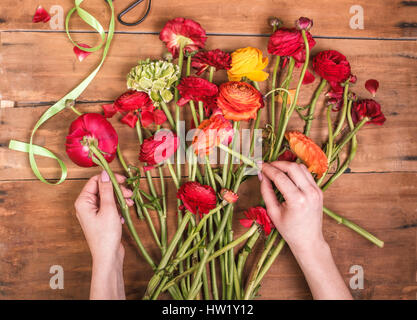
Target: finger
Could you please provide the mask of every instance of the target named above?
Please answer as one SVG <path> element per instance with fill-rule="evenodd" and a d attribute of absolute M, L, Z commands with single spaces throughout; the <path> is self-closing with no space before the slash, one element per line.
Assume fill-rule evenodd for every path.
<path fill-rule="evenodd" d="M 108 175 L 105 171 L 102 171 L 99 181 L 99 185 L 100 205 L 100 211 L 107 212 L 113 211 L 117 213 L 117 209 L 114 197 L 113 188 L 112 184 Z"/>
<path fill-rule="evenodd" d="M 301 191 L 294 183 L 284 172 L 277 168 L 267 163 L 263 163 L 262 170 L 263 175 L 269 178 L 276 186 L 283 195 L 286 200 L 289 201 L 295 199 L 301 195 Z"/>
<path fill-rule="evenodd" d="M 275 161 L 269 164 L 280 170 L 286 173 L 295 184 L 299 188 L 304 191 L 307 189 L 311 188 L 311 183 L 307 178 L 303 170 L 300 165 L 294 162 L 282 161 Z"/>
<path fill-rule="evenodd" d="M 313 185 L 317 185 L 312 175 L 308 170 L 308 169 L 304 164 L 300 164 L 300 166 L 302 169 L 302 170 L 306 176 L 306 177 Z"/>
<path fill-rule="evenodd" d="M 131 198 L 133 195 L 133 191 L 130 189 L 124 186 L 120 186 L 124 198 Z"/>
<path fill-rule="evenodd" d="M 117 174 L 115 174 L 116 179 L 119 184 L 121 184 L 125 182 L 127 178 L 123 175 Z"/>
<path fill-rule="evenodd" d="M 275 224 L 277 223 L 281 214 L 281 205 L 279 202 L 272 186 L 271 180 L 266 176 L 265 175 L 262 179 L 260 189 L 263 198 L 267 209 L 267 212 L 271 219 L 274 223 Z"/>
<path fill-rule="evenodd" d="M 81 194 L 86 193 L 97 195 L 98 193 L 98 183 L 100 175 L 96 175 L 92 177 L 91 177 L 82 189 Z"/>
<path fill-rule="evenodd" d="M 134 205 L 134 201 L 130 198 L 126 198 L 125 200 L 127 205 L 130 207 Z"/>

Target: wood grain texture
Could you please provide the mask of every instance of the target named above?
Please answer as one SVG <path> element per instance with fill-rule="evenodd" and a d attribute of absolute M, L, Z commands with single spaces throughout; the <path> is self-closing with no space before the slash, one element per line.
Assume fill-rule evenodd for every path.
<path fill-rule="evenodd" d="M 133 27 L 126 27 L 117 22 L 116 31 L 141 32 L 159 32 L 167 20 L 180 16 L 195 19 L 210 33 L 259 34 L 271 33 L 267 18 L 276 16 L 283 20 L 286 26 L 293 26 L 294 21 L 301 16 L 306 16 L 314 20 L 313 34 L 320 36 L 345 37 L 386 37 L 390 38 L 411 37 L 417 37 L 416 20 L 416 7 L 408 4 L 415 1 L 385 0 L 374 1 L 356 0 L 337 1 L 327 0 L 322 0 L 318 3 L 314 0 L 302 0 L 297 2 L 270 0 L 257 1 L 243 0 L 218 1 L 214 0 L 183 0 L 179 1 L 153 1 L 149 17 L 140 25 Z M 39 3 L 35 1 L 18 1 L 18 6 L 14 0 L 2 0 L 0 18 L 0 30 L 51 30 L 50 24 L 32 24 L 32 17 Z M 98 18 L 106 29 L 110 14 L 109 9 L 99 0 L 90 0 L 83 3 L 82 7 Z M 43 0 L 42 5 L 49 11 L 53 5 L 61 5 L 65 13 L 73 6 L 74 0 Z M 363 8 L 364 16 L 364 22 L 363 29 L 351 29 L 350 24 L 351 18 L 356 14 L 358 5 Z M 124 17 L 128 22 L 136 21 L 145 12 L 145 6 L 141 5 Z M 76 30 L 90 30 L 87 25 L 75 17 L 71 22 L 71 29 Z M 115 11 L 119 14 L 129 3 L 125 1 L 114 1 Z"/>
<path fill-rule="evenodd" d="M 0 131 L 0 180 L 29 179 L 33 177 L 27 162 L 27 155 L 8 150 L 7 146 L 10 139 L 27 141 L 34 125 L 46 108 L 50 103 L 41 101 L 55 101 L 72 88 L 95 66 L 99 58 L 98 54 L 91 55 L 83 63 L 79 63 L 74 56 L 65 35 L 37 33 L 33 34 L 21 33 L 2 33 L 3 75 L 0 79 L 1 91 L 4 100 L 16 100 L 16 107 L 0 109 L 0 120 L 4 129 Z M 359 150 L 351 169 L 356 172 L 412 171 L 417 169 L 417 148 L 413 138 L 417 135 L 415 99 L 413 93 L 417 84 L 417 79 L 410 70 L 417 69 L 417 61 L 414 57 L 417 49 L 417 43 L 396 41 L 329 40 L 320 39 L 314 52 L 332 47 L 346 54 L 352 65 L 353 73 L 357 75 L 359 80 L 353 90 L 361 97 L 370 97 L 364 88 L 364 82 L 369 78 L 379 79 L 381 86 L 376 97 L 388 119 L 383 127 L 367 126 L 359 135 Z M 81 101 L 113 100 L 125 90 L 125 76 L 138 59 L 157 57 L 163 52 L 163 47 L 155 35 L 117 35 L 115 39 L 108 59 L 97 77 L 81 97 Z M 70 122 L 76 117 L 67 109 L 40 128 L 35 140 L 36 144 L 50 148 L 62 158 L 66 157 L 62 147 Z M 220 47 L 230 51 L 247 44 L 265 49 L 267 39 L 250 37 L 209 37 L 208 48 Z M 122 149 L 128 160 L 133 164 L 137 163 L 138 146 L 134 131 L 117 123 L 118 115 L 112 120 L 121 136 Z M 326 137 L 325 108 L 321 107 L 317 111 L 312 133 L 313 138 L 320 144 Z M 54 162 L 47 159 L 40 159 L 38 164 L 47 178 L 58 178 L 58 172 Z M 70 178 L 87 178 L 92 172 L 72 165 L 68 160 Z M 313 90 L 317 87 L 319 78 L 314 83 L 302 88 L 300 99 L 300 104 L 307 104 Z M 100 104 L 79 104 L 80 111 L 100 112 Z M 299 129 L 302 124 L 295 115 L 289 127 Z M 216 83 L 226 80 L 224 71 L 216 74 Z M 189 107 L 184 107 L 183 114 L 184 119 L 190 119 Z M 263 92 L 268 91 L 266 82 L 263 86 Z M 318 105 L 323 106 L 324 94 Z M 47 44 L 51 42 L 57 44 L 52 48 Z M 297 75 L 291 87 L 296 87 Z M 265 109 L 264 120 L 269 116 Z M 93 35 L 81 35 L 89 37 Z"/>
<path fill-rule="evenodd" d="M 269 0 L 259 1 L 239 0 L 223 1 L 182 0 L 178 1 L 154 1 L 151 14 L 143 24 L 129 29 L 116 22 L 116 34 L 107 60 L 97 77 L 79 99 L 78 109 L 83 112 L 100 112 L 101 101 L 111 101 L 124 92 L 126 75 L 139 59 L 160 57 L 165 48 L 156 35 L 167 20 L 180 16 L 196 19 L 210 33 L 219 34 L 208 38 L 206 49 L 220 48 L 228 51 L 247 46 L 259 47 L 266 54 L 267 34 L 271 31 L 266 19 L 276 13 L 289 27 L 300 14 L 314 19 L 313 33 L 318 41 L 313 53 L 327 49 L 335 49 L 346 55 L 358 80 L 354 90 L 361 98 L 369 98 L 363 83 L 370 78 L 378 79 L 381 85 L 376 98 L 381 104 L 388 121 L 382 127 L 368 126 L 359 134 L 359 148 L 350 173 L 342 176 L 325 194 L 325 205 L 357 223 L 385 241 L 385 249 L 377 248 L 353 232 L 325 217 L 324 222 L 325 237 L 330 244 L 337 264 L 345 280 L 349 282 L 351 265 L 363 266 L 365 274 L 365 289 L 351 291 L 356 299 L 416 299 L 417 160 L 416 91 L 417 50 L 416 11 L 415 1 L 360 1 L 302 0 L 296 2 Z M 0 299 L 88 299 L 91 271 L 89 250 L 74 214 L 73 203 L 86 179 L 99 170 L 75 167 L 66 156 L 63 147 L 69 124 L 76 117 L 69 109 L 61 113 L 38 130 L 35 143 L 46 147 L 64 159 L 69 168 L 69 180 L 60 186 L 49 187 L 34 179 L 26 154 L 8 150 L 9 139 L 28 141 L 31 129 L 47 107 L 77 85 L 99 63 L 100 53 L 92 54 L 80 64 L 74 55 L 71 44 L 63 31 L 50 32 L 50 24 L 34 24 L 30 21 L 39 2 L 2 0 L 0 16 Z M 261 292 L 261 299 L 311 299 L 310 294 L 302 274 L 289 249 L 285 248 L 265 279 Z M 123 238 L 126 249 L 125 274 L 127 296 L 131 299 L 141 298 L 151 271 L 137 251 L 133 241 L 126 233 Z M 244 231 L 237 221 L 244 209 L 259 202 L 258 181 L 252 178 L 242 186 L 235 213 L 234 226 L 237 235 Z M 112 121 L 120 136 L 122 150 L 129 163 L 138 164 L 138 146 L 134 130 L 120 124 L 117 115 Z M 75 40 L 93 45 L 99 40 L 78 17 L 70 21 Z M 312 130 L 312 137 L 320 144 L 327 137 L 322 96 Z M 65 290 L 52 290 L 49 286 L 49 268 L 55 264 L 64 266 Z M 108 11 L 101 0 L 88 0 L 82 5 L 107 27 Z M 364 7 L 365 27 L 362 31 L 349 28 L 350 9 L 354 4 Z M 143 241 L 155 259 L 160 259 L 145 223 L 134 219 Z M 59 176 L 57 165 L 52 160 L 38 159 L 39 168 L 47 178 L 54 179 Z M 171 183 L 168 188 L 170 236 L 175 225 L 174 189 Z M 72 0 L 43 0 L 42 5 L 48 10 L 54 5 L 61 5 L 66 12 L 73 4 Z M 302 88 L 300 103 L 305 105 L 318 83 L 317 78 L 315 83 Z M 120 12 L 129 2 L 115 1 L 116 12 Z M 300 129 L 301 121 L 295 116 L 289 127 Z M 224 71 L 215 75 L 217 84 L 226 79 Z M 183 109 L 183 118 L 190 120 L 188 107 Z M 112 165 L 115 171 L 122 171 L 116 160 Z M 255 258 L 261 248 L 260 242 L 250 260 Z M 142 6 L 129 17 L 141 14 Z M 267 92 L 268 84 L 262 84 L 263 91 Z M 265 111 L 263 121 L 269 117 Z"/>
<path fill-rule="evenodd" d="M 70 181 L 58 187 L 50 187 L 38 182 L 0 182 L 0 199 L 2 203 L 0 210 L 0 237 L 2 241 L 0 248 L 0 298 L 49 299 L 88 299 L 91 260 L 86 242 L 74 214 L 73 203 L 84 181 Z M 416 196 L 415 173 L 393 173 L 384 175 L 356 174 L 344 175 L 326 194 L 325 204 L 385 240 L 385 249 L 379 249 L 346 228 L 325 217 L 324 230 L 338 266 L 345 280 L 350 281 L 349 269 L 353 265 L 363 266 L 365 277 L 365 289 L 351 291 L 357 299 L 406 299 L 415 298 L 415 231 L 417 219 L 415 208 Z M 289 250 L 285 248 L 265 279 L 261 292 L 261 299 L 307 299 L 311 298 L 303 276 Z M 126 233 L 122 239 L 126 249 L 125 276 L 127 297 L 131 299 L 141 298 L 151 271 L 142 257 L 137 254 L 132 240 Z M 244 231 L 237 221 L 242 215 L 242 211 L 259 201 L 259 194 L 252 193 L 257 182 L 253 179 L 245 183 L 240 190 L 240 199 L 237 203 L 234 227 L 238 235 Z M 49 286 L 49 267 L 56 264 L 63 266 L 65 274 L 63 290 L 51 290 Z M 154 259 L 159 257 L 145 224 L 134 217 L 145 246 L 149 249 Z M 169 188 L 169 223 L 171 235 L 175 221 L 173 188 Z M 261 246 L 258 247 L 252 258 L 258 254 Z M 41 193 L 43 201 L 38 200 Z"/>

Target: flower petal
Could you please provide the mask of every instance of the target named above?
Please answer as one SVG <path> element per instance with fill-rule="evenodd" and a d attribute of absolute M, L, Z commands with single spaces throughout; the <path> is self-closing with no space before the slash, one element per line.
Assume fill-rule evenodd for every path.
<path fill-rule="evenodd" d="M 313 82 L 314 82 L 315 78 L 313 74 L 307 70 L 306 71 L 302 84 L 309 84 Z"/>
<path fill-rule="evenodd" d="M 379 87 L 379 82 L 377 80 L 373 79 L 368 79 L 365 84 L 365 88 L 371 93 L 374 98 Z"/>
<path fill-rule="evenodd" d="M 254 222 L 254 220 L 248 219 L 240 219 L 239 221 L 242 226 L 246 228 L 250 228 Z"/>
<path fill-rule="evenodd" d="M 33 23 L 44 22 L 44 23 L 48 22 L 51 18 L 51 17 L 47 11 L 41 6 L 39 6 L 35 12 L 35 13 L 32 20 Z"/>
<path fill-rule="evenodd" d="M 114 105 L 115 104 L 105 104 L 107 105 L 102 105 L 103 110 L 105 118 L 110 118 L 114 116 L 117 112 L 117 110 Z"/>
<path fill-rule="evenodd" d="M 91 54 L 91 52 L 84 51 L 76 46 L 74 46 L 73 50 L 79 61 L 82 62 L 85 58 Z M 86 48 L 92 48 L 89 45 L 85 44 L 78 43 L 78 46 Z"/>

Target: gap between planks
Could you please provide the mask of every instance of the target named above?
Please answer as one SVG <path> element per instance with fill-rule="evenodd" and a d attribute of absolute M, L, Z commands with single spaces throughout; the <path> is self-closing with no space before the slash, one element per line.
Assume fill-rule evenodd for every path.
<path fill-rule="evenodd" d="M 351 172 L 346 172 L 342 175 L 366 174 L 416 174 L 417 172 L 417 171 L 354 171 L 356 172 L 349 171 Z M 0 179 L 0 183 L 15 182 L 32 182 L 39 181 L 38 179 L 34 178 L 29 178 L 25 179 Z M 68 178 L 64 181 L 86 181 L 90 179 L 92 177 L 89 177 L 85 178 Z M 57 181 L 59 179 L 44 179 L 49 182 L 53 181 Z M 169 174 L 168 176 L 164 176 L 164 179 L 172 179 L 172 178 Z M 160 179 L 160 177 L 158 176 L 152 176 L 153 179 Z M 188 178 L 188 176 L 182 176 L 182 180 Z M 140 179 L 145 179 L 146 177 L 144 176 Z"/>
<path fill-rule="evenodd" d="M 313 38 L 320 39 L 326 39 L 349 40 L 372 40 L 395 41 L 416 41 L 417 37 L 403 37 L 399 38 L 377 37 L 361 37 L 329 36 L 314 35 Z M 257 33 L 259 34 L 253 33 L 207 33 L 207 36 L 216 36 L 247 37 L 268 37 L 272 34 Z M 18 29 L 14 30 L 0 30 L 0 32 L 7 32 L 11 33 L 15 32 L 30 33 L 66 33 L 66 30 L 33 30 Z M 147 31 L 115 31 L 114 34 L 127 34 L 150 35 L 159 35 L 159 32 Z M 70 33 L 98 33 L 94 31 L 80 30 L 71 30 Z M 105 32 L 107 35 L 108 31 Z"/>

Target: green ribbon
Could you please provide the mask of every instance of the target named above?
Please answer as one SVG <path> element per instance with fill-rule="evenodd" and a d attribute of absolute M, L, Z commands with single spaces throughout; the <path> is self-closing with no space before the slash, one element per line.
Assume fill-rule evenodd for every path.
<path fill-rule="evenodd" d="M 105 44 L 101 61 L 94 71 L 75 88 L 52 106 L 46 111 L 42 115 L 35 125 L 32 131 L 29 143 L 20 142 L 12 139 L 9 144 L 9 149 L 28 153 L 31 169 L 39 180 L 47 184 L 59 184 L 66 180 L 67 174 L 67 168 L 64 162 L 47 149 L 33 144 L 33 139 L 35 134 L 39 127 L 52 117 L 61 111 L 66 108 L 66 104 L 67 100 L 76 100 L 88 86 L 95 77 L 103 64 L 107 55 L 114 33 L 115 20 L 114 17 L 114 9 L 112 0 L 106 1 L 111 10 L 111 19 L 109 25 L 109 29 L 107 38 L 104 30 L 100 23 L 90 14 L 79 6 L 85 0 L 75 0 L 75 5 L 68 13 L 66 17 L 66 32 L 71 42 L 80 49 L 89 52 L 97 51 Z M 82 20 L 97 31 L 101 37 L 101 42 L 98 46 L 91 48 L 87 48 L 81 47 L 76 43 L 72 39 L 69 32 L 69 21 L 74 11 L 78 14 Z M 43 177 L 39 170 L 35 159 L 35 155 L 51 158 L 56 160 L 61 168 L 61 178 L 55 183 L 50 183 Z"/>

